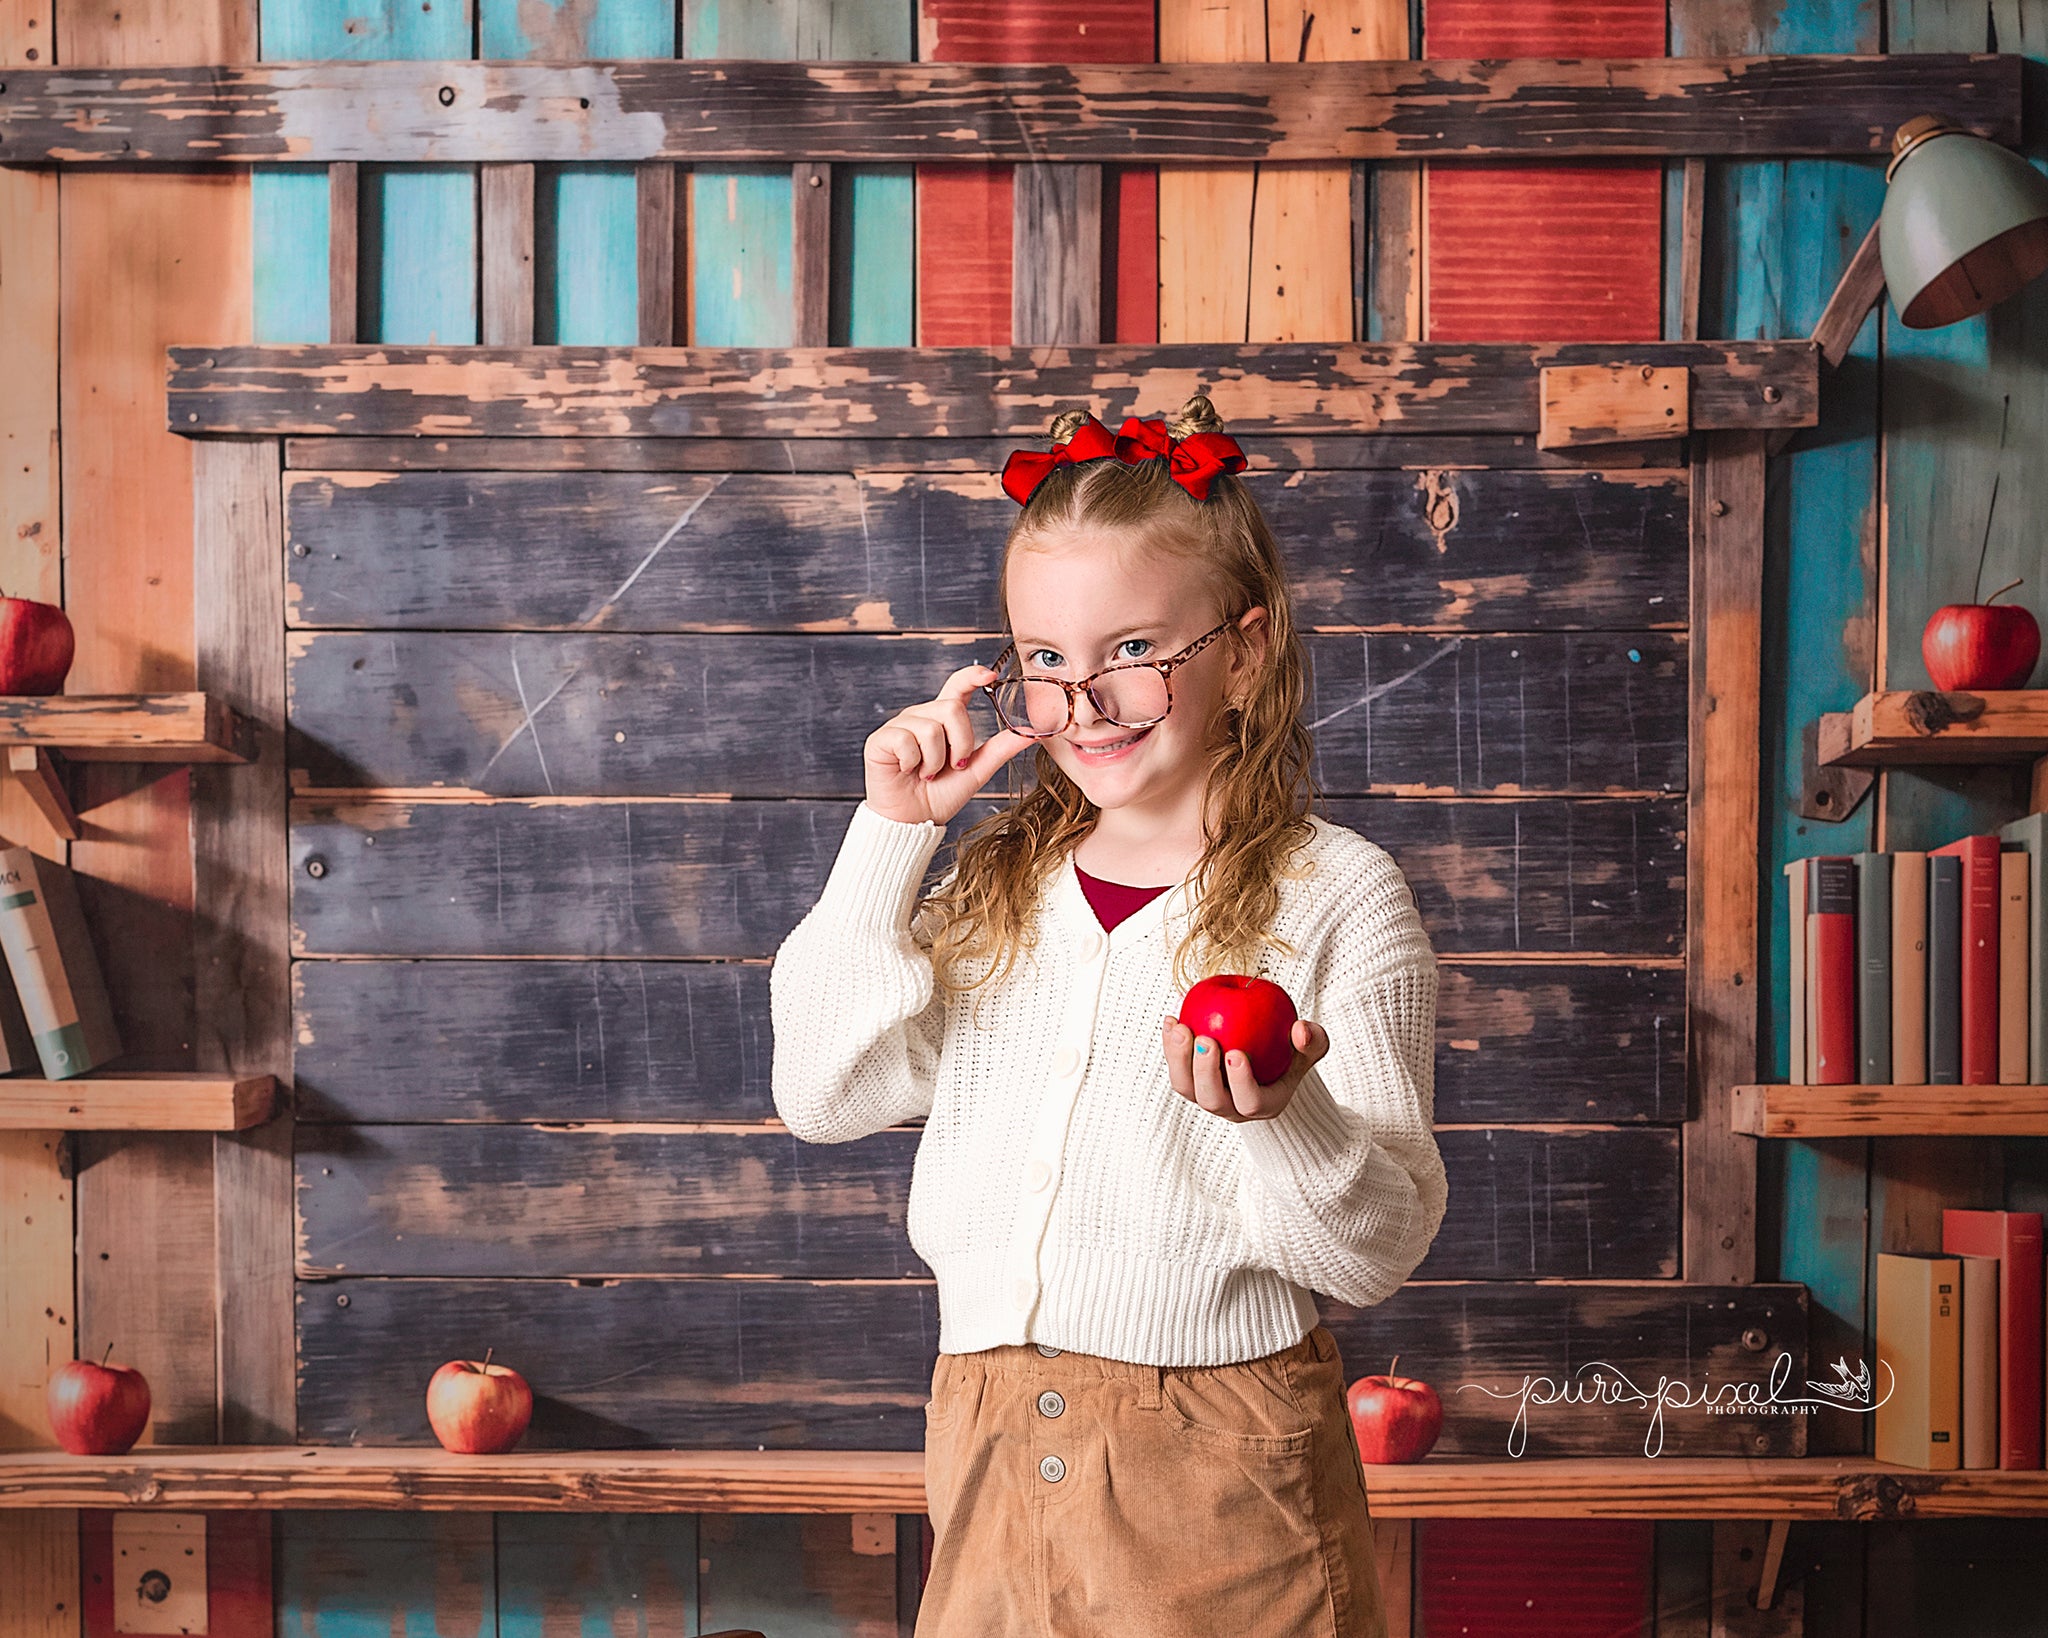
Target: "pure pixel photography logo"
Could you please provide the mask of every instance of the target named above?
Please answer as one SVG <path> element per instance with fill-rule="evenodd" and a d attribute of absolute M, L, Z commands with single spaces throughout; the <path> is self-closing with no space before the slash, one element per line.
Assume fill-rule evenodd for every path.
<path fill-rule="evenodd" d="M 1474 1390 L 1494 1398 L 1515 1401 L 1515 1413 L 1508 1432 L 1508 1455 L 1519 1458 L 1525 1451 L 1531 1410 L 1560 1405 L 1611 1408 L 1618 1412 L 1647 1411 L 1643 1455 L 1653 1457 L 1662 1454 L 1666 1411 L 1751 1417 L 1810 1414 L 1824 1406 L 1859 1412 L 1871 1412 L 1888 1399 L 1895 1385 L 1890 1365 L 1879 1357 L 1885 1380 L 1884 1396 L 1872 1399 L 1873 1375 L 1870 1363 L 1860 1360 L 1853 1369 L 1844 1357 L 1833 1362 L 1833 1380 L 1804 1382 L 1806 1392 L 1786 1391 L 1794 1364 L 1789 1353 L 1778 1352 L 1764 1381 L 1720 1382 L 1704 1376 L 1697 1382 L 1662 1374 L 1650 1387 L 1638 1384 L 1628 1372 L 1608 1361 L 1590 1361 L 1561 1376 L 1525 1375 L 1518 1385 L 1506 1388 L 1475 1381 L 1460 1383 L 1456 1392 Z"/>

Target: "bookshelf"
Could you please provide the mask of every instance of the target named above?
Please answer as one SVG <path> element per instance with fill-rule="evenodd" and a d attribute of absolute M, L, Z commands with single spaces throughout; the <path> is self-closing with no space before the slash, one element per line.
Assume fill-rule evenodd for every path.
<path fill-rule="evenodd" d="M 1746 1084 L 1734 1086 L 1730 1117 L 1734 1132 L 1757 1137 L 1809 1139 L 1872 1136 L 1969 1137 L 2048 1136 L 2048 1087 L 2025 1085 Z"/>
<path fill-rule="evenodd" d="M 1868 693 L 1849 711 L 1825 713 L 1820 718 L 1817 753 L 1821 765 L 1874 768 L 1948 763 L 2031 762 L 2048 754 L 2048 688 L 1974 693 L 1894 690 Z"/>
<path fill-rule="evenodd" d="M 263 1123 L 274 1110 L 276 1082 L 274 1076 L 174 1071 L 106 1071 L 60 1080 L 0 1077 L 0 1129 L 180 1131 L 238 1131 Z"/>
<path fill-rule="evenodd" d="M 66 840 L 80 840 L 76 810 L 63 769 L 67 762 L 178 764 L 248 762 L 254 754 L 251 724 L 221 700 L 202 691 L 159 694 L 0 696 L 0 749 L 6 757 L 5 772 L 18 781 L 55 832 Z"/>
<path fill-rule="evenodd" d="M 927 1507 L 921 1451 L 741 1450 L 533 1450 L 481 1456 L 456 1455 L 431 1446 L 149 1446 L 115 1457 L 76 1457 L 55 1449 L 0 1451 L 0 1508 L 155 1508 L 181 1510 L 539 1511 L 626 1512 L 923 1513 Z M 1374 1517 L 1499 1517 L 1879 1520 L 1915 1517 L 2048 1516 L 2048 1470 L 1925 1470 L 1858 1457 L 1651 1457 L 1634 1455 L 1511 1460 L 1443 1458 L 1364 1469 Z"/>

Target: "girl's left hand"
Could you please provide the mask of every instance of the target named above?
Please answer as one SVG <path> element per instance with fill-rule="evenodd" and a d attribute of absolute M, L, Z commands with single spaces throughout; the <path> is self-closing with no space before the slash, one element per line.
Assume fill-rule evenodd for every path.
<path fill-rule="evenodd" d="M 1295 1052 L 1289 1068 L 1277 1081 L 1262 1085 L 1254 1079 L 1247 1057 L 1240 1052 L 1222 1053 L 1212 1037 L 1197 1037 L 1189 1027 L 1170 1015 L 1165 1021 L 1162 1040 L 1173 1091 L 1211 1113 L 1232 1121 L 1271 1119 L 1284 1109 L 1308 1069 L 1329 1051 L 1328 1033 L 1311 1021 L 1297 1017 L 1290 1033 Z"/>

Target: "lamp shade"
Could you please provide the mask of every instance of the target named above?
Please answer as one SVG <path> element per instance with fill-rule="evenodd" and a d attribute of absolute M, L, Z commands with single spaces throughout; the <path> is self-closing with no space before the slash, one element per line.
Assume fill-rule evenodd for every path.
<path fill-rule="evenodd" d="M 1899 127 L 1878 231 L 1884 278 L 1902 323 L 1911 328 L 1930 328 L 1957 322 L 2005 299 L 2048 268 L 2048 179 L 2017 153 L 1961 130 L 1934 116 L 1921 116 Z"/>

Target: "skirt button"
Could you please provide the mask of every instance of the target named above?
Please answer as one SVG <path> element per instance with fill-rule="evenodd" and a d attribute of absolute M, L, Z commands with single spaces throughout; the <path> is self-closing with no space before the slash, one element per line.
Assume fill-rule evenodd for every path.
<path fill-rule="evenodd" d="M 1040 1461 L 1039 1468 L 1042 1477 L 1049 1482 L 1059 1482 L 1065 1475 L 1065 1463 L 1056 1455 L 1047 1455 Z"/>
<path fill-rule="evenodd" d="M 1043 1357 L 1050 1358 L 1059 1356 L 1062 1350 L 1056 1347 L 1040 1343 L 1036 1346 L 1038 1351 Z"/>
<path fill-rule="evenodd" d="M 1065 1405 L 1062 1395 L 1053 1390 L 1046 1390 L 1038 1396 L 1037 1405 L 1040 1413 L 1048 1417 L 1057 1417 L 1063 1413 Z"/>

